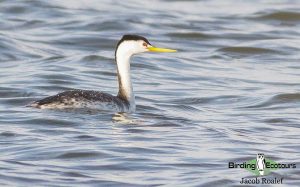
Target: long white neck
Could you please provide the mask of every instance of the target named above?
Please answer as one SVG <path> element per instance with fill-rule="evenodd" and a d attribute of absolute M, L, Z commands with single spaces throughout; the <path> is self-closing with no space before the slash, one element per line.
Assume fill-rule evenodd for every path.
<path fill-rule="evenodd" d="M 126 49 L 126 47 L 119 46 L 117 50 L 115 55 L 117 66 L 118 80 L 119 84 L 119 88 L 118 97 L 125 101 L 129 103 L 129 107 L 130 112 L 134 112 L 136 107 L 135 102 L 135 98 L 132 85 L 130 73 L 130 59 L 132 55 L 133 54 L 128 53 L 128 49 Z"/>

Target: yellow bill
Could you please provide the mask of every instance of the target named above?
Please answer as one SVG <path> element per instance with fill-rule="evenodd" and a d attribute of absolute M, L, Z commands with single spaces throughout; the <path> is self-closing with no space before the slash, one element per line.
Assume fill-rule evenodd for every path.
<path fill-rule="evenodd" d="M 149 46 L 148 49 L 149 51 L 154 52 L 175 52 L 178 50 L 163 48 L 159 48 L 151 46 Z"/>

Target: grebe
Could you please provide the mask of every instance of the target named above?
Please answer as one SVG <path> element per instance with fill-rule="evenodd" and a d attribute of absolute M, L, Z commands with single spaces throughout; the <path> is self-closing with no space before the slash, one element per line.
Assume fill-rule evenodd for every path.
<path fill-rule="evenodd" d="M 135 102 L 135 98 L 132 85 L 130 73 L 130 59 L 133 55 L 149 51 L 152 52 L 176 52 L 176 50 L 163 48 L 158 48 L 151 45 L 147 39 L 141 36 L 135 35 L 124 35 L 117 45 L 115 52 L 115 60 L 117 64 L 117 71 L 119 87 L 119 91 L 117 96 L 112 95 L 98 91 L 84 90 L 72 90 L 63 92 L 56 95 L 47 97 L 43 99 L 33 102 L 30 106 L 42 109 L 57 109 L 80 108 L 84 108 L 104 110 L 108 110 L 118 112 L 135 112 L 136 107 Z"/>

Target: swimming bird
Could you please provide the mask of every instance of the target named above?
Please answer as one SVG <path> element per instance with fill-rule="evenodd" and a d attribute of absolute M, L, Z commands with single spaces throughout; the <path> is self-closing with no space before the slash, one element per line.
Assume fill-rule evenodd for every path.
<path fill-rule="evenodd" d="M 33 102 L 30 106 L 42 109 L 60 109 L 79 108 L 83 108 L 105 110 L 113 111 L 118 112 L 126 112 L 130 113 L 135 112 L 136 108 L 135 99 L 131 78 L 130 71 L 130 60 L 132 56 L 139 53 L 148 52 L 177 52 L 174 49 L 158 48 L 151 45 L 149 41 L 145 38 L 141 36 L 135 35 L 124 35 L 121 39 L 117 44 L 115 52 L 115 59 L 117 66 L 117 74 L 119 87 L 119 91 L 116 97 L 110 94 L 98 91 L 88 90 L 72 90 L 63 92 L 56 95 L 47 97 L 43 99 Z"/>

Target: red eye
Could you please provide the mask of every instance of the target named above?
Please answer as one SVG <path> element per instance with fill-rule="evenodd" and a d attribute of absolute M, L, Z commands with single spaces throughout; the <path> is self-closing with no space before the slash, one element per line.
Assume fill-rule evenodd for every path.
<path fill-rule="evenodd" d="M 148 44 L 144 42 L 143 45 L 143 46 L 147 47 L 148 45 Z"/>

